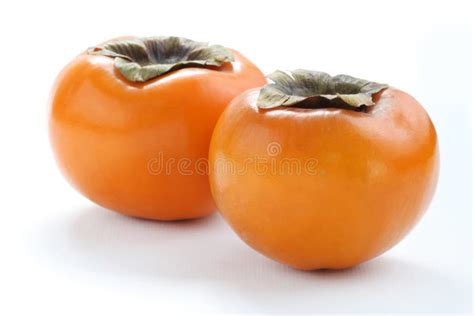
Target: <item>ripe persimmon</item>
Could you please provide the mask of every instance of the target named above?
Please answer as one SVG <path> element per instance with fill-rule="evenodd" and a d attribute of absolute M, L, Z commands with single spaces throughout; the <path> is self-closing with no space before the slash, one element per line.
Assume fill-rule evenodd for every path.
<path fill-rule="evenodd" d="M 210 180 L 212 193 L 219 210 L 238 235 L 249 245 L 266 256 L 296 268 L 307 270 L 327 268 L 336 269 L 351 267 L 379 255 L 399 242 L 422 216 L 432 197 L 437 182 L 439 161 L 437 138 L 434 126 L 422 106 L 412 97 L 406 93 L 391 87 L 343 75 L 332 77 L 324 73 L 300 70 L 289 73 L 277 71 L 269 77 L 273 82 L 260 89 L 252 89 L 235 98 L 218 121 L 210 144 Z"/>
<path fill-rule="evenodd" d="M 66 178 L 84 195 L 98 204 L 127 215 L 149 219 L 172 220 L 202 217 L 215 209 L 208 182 L 208 176 L 202 163 L 207 160 L 210 139 L 216 121 L 231 99 L 247 89 L 260 86 L 265 83 L 265 78 L 256 66 L 238 52 L 218 45 L 212 45 L 175 37 L 134 38 L 128 37 L 112 40 L 92 48 L 81 54 L 65 67 L 59 76 L 52 93 L 49 126 L 51 142 L 56 159 Z"/>

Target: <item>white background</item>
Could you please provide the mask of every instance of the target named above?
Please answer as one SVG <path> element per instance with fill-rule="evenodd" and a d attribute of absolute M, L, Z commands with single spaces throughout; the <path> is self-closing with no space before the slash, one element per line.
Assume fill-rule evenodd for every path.
<path fill-rule="evenodd" d="M 0 235 L 0 314 L 94 315 L 99 313 L 138 315 L 145 313 L 164 315 L 171 312 L 465 312 L 471 311 L 472 217 L 472 18 L 469 2 L 357 1 L 194 1 L 186 4 L 181 1 L 42 1 L 2 1 L 0 5 L 0 138 Z M 332 74 L 343 73 L 387 83 L 410 92 L 426 107 L 438 129 L 442 163 L 438 189 L 430 208 L 420 223 L 401 243 L 381 257 L 353 269 L 337 272 L 299 272 L 274 262 L 253 251 L 237 238 L 217 214 L 201 220 L 178 223 L 159 223 L 127 218 L 97 207 L 74 191 L 61 176 L 52 157 L 46 128 L 48 95 L 55 77 L 64 65 L 87 47 L 119 35 L 175 35 L 222 44 L 239 50 L 268 73 L 276 69 L 304 68 L 327 71 Z"/>

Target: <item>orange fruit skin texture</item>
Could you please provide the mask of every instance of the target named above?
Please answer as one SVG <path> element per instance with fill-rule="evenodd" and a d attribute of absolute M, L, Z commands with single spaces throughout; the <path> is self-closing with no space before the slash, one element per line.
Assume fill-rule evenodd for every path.
<path fill-rule="evenodd" d="M 216 126 L 210 146 L 210 177 L 211 189 L 219 210 L 238 235 L 249 245 L 264 255 L 298 269 L 339 269 L 351 267 L 381 254 L 401 240 L 423 215 L 433 195 L 438 177 L 439 157 L 436 131 L 427 113 L 413 97 L 392 87 L 375 96 L 376 106 L 368 113 L 333 108 L 309 109 L 282 107 L 269 110 L 259 110 L 255 105 L 259 90 L 251 90 L 236 98 L 222 115 Z M 312 158 L 317 160 L 316 167 L 297 174 L 297 169 L 291 174 L 280 168 L 287 159 L 296 159 L 302 162 Z M 282 149 L 277 155 L 268 148 L 270 143 L 278 143 Z M 261 163 L 248 163 L 257 157 Z"/>
<path fill-rule="evenodd" d="M 245 90 L 263 85 L 266 81 L 259 69 L 238 52 L 233 51 L 235 60 L 232 64 L 226 64 L 217 70 L 194 68 L 181 69 L 143 83 L 128 82 L 114 67 L 114 59 L 103 56 L 81 54 L 66 67 L 59 76 L 52 93 L 49 120 L 50 139 L 56 159 L 64 175 L 75 188 L 91 200 L 102 206 L 130 216 L 160 220 L 175 220 L 202 217 L 216 210 L 210 191 L 206 169 L 210 138 L 217 119 L 231 100 Z M 200 169 L 195 170 L 193 166 L 204 159 L 206 166 L 198 164 Z M 184 160 L 184 168 L 177 163 Z M 160 172 L 160 158 L 163 168 Z"/>

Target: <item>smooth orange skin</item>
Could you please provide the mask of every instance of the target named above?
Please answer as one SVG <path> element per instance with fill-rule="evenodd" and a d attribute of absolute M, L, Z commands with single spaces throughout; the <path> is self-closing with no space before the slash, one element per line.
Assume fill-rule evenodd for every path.
<path fill-rule="evenodd" d="M 210 139 L 217 119 L 230 101 L 245 90 L 263 85 L 265 81 L 263 74 L 248 60 L 234 50 L 235 61 L 218 69 L 185 68 L 143 83 L 133 83 L 126 80 L 113 66 L 113 58 L 81 54 L 61 72 L 52 93 L 49 126 L 51 142 L 56 159 L 63 173 L 74 187 L 91 200 L 105 207 L 130 216 L 160 220 L 175 220 L 202 217 L 216 210 L 210 191 L 207 173 L 193 169 L 197 161 L 207 160 Z M 184 166 L 178 166 L 179 159 L 187 161 Z M 163 170 L 159 172 L 158 160 L 162 161 Z M 175 161 L 168 169 L 164 163 Z"/>
<path fill-rule="evenodd" d="M 379 255 L 400 241 L 422 216 L 432 198 L 438 178 L 439 158 L 436 132 L 430 119 L 420 104 L 408 94 L 390 87 L 376 97 L 376 106 L 368 113 L 331 108 L 321 109 L 304 109 L 284 107 L 268 110 L 259 110 L 255 104 L 259 90 L 251 90 L 236 98 L 222 115 L 216 126 L 210 146 L 210 180 L 212 193 L 219 210 L 238 235 L 249 245 L 266 256 L 296 268 L 305 270 L 349 268 Z M 302 162 L 317 158 L 316 168 L 304 169 L 303 163 L 300 174 L 285 172 L 283 160 L 296 159 Z M 278 170 L 265 173 L 263 166 L 244 162 L 253 156 L 266 161 L 268 170 Z M 266 150 L 270 143 L 277 143 L 282 147 L 279 155 L 271 156 Z M 270 169 L 273 163 L 277 169 Z"/>

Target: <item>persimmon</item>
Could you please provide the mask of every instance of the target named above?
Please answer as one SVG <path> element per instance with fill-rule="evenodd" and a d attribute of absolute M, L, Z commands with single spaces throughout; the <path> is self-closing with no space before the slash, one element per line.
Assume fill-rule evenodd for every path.
<path fill-rule="evenodd" d="M 272 82 L 260 89 L 252 89 L 235 98 L 219 119 L 214 131 L 210 147 L 210 180 L 212 193 L 219 210 L 238 235 L 249 245 L 266 256 L 296 268 L 306 270 L 348 268 L 380 255 L 401 240 L 425 212 L 434 192 L 438 175 L 439 157 L 436 131 L 428 115 L 420 104 L 410 95 L 393 87 L 343 75 L 333 77 L 321 72 L 297 70 L 289 73 L 278 71 L 270 76 Z"/>
<path fill-rule="evenodd" d="M 265 83 L 265 78 L 258 68 L 237 51 L 214 45 L 176 37 L 158 37 L 144 38 L 126 37 L 112 40 L 92 48 L 81 54 L 65 67 L 58 78 L 52 92 L 49 122 L 50 137 L 54 153 L 61 170 L 74 187 L 91 200 L 105 207 L 130 216 L 161 220 L 174 220 L 201 217 L 215 210 L 203 161 L 207 160 L 210 140 L 215 123 L 223 110 L 234 97 L 247 89 L 260 86 Z"/>

